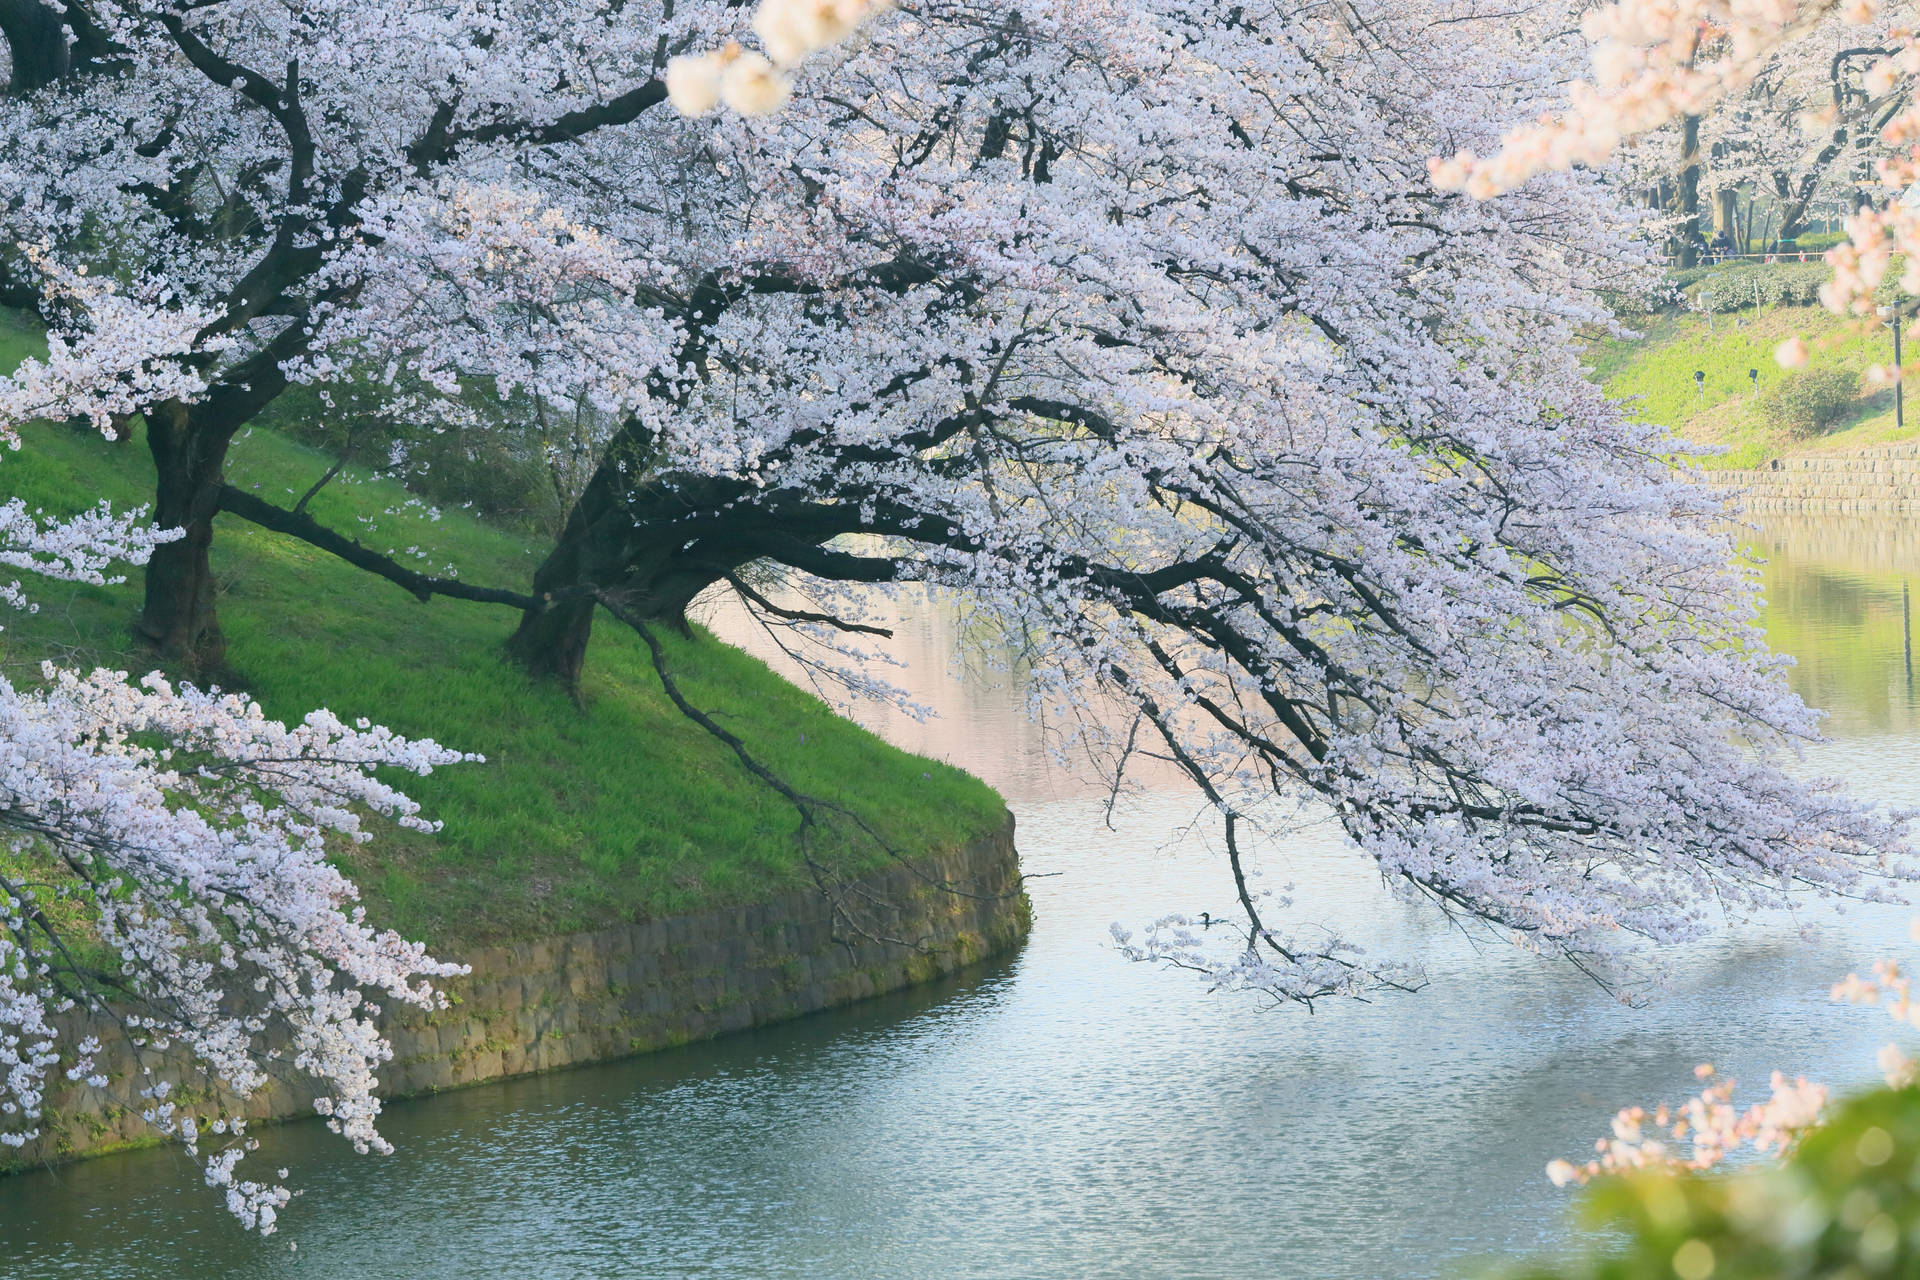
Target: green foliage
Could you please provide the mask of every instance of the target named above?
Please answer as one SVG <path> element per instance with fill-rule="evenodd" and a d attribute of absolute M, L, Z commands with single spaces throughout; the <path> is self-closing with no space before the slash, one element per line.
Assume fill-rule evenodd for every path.
<path fill-rule="evenodd" d="M 213 551 L 232 668 L 220 682 L 249 691 L 272 716 L 297 718 L 318 705 L 488 756 L 486 762 L 396 780 L 446 826 L 437 837 L 391 830 L 342 857 L 380 921 L 442 946 L 545 934 L 747 901 L 810 883 L 809 859 L 834 875 L 859 874 L 890 863 L 890 854 L 846 830 L 820 830 L 801 846 L 796 812 L 669 703 L 639 642 L 611 624 L 597 628 L 579 706 L 557 687 L 530 681 L 502 662 L 502 644 L 516 617 L 501 607 L 438 599 L 426 604 L 307 545 L 222 517 Z M 681 687 L 800 789 L 852 807 L 903 851 L 940 851 L 996 828 L 1005 809 L 991 789 L 957 769 L 894 749 L 751 659 L 696 627 L 690 636 L 661 635 Z M 320 522 L 435 573 L 452 564 L 469 580 L 525 591 L 542 546 L 453 509 L 434 519 L 398 485 L 350 467 L 315 496 L 308 509 Z M 0 668 L 15 682 L 36 679 L 40 659 L 143 672 L 155 662 L 129 635 L 139 598 L 137 571 L 131 584 L 105 588 L 33 583 L 39 613 L 7 616 L 0 637 Z M 88 432 L 46 425 L 29 429 L 24 450 L 0 456 L 6 492 L 60 515 L 109 499 L 122 508 L 150 500 L 152 465 L 142 436 L 115 446 Z M 235 443 L 228 479 L 271 500 L 291 504 L 334 460 L 271 431 L 256 428 Z M 0 333 L 24 355 L 33 335 L 25 329 Z"/>
<path fill-rule="evenodd" d="M 1823 252 L 1827 249 L 1846 240 L 1849 236 L 1841 230 L 1830 232 L 1805 232 L 1796 237 L 1795 246 L 1800 251 L 1812 252 L 1816 251 Z"/>
<path fill-rule="evenodd" d="M 1586 1198 L 1585 1221 L 1619 1242 L 1568 1265 L 1510 1272 L 1510 1280 L 1855 1280 L 1920 1275 L 1920 1089 L 1877 1090 L 1848 1101 L 1782 1165 L 1728 1174 L 1676 1174 L 1645 1172 L 1596 1182 Z"/>
<path fill-rule="evenodd" d="M 1851 372 L 1834 367 L 1788 373 L 1778 378 L 1758 396 L 1754 409 L 1766 421 L 1797 435 L 1810 435 L 1824 432 L 1851 415 L 1858 393 L 1858 380 Z"/>
<path fill-rule="evenodd" d="M 393 387 L 351 383 L 328 387 L 324 396 L 315 388 L 296 386 L 283 393 L 261 418 L 263 425 L 367 471 L 387 469 L 402 477 L 408 489 L 436 505 L 465 509 L 493 524 L 544 535 L 557 534 L 567 513 L 567 500 L 557 491 L 540 455 L 540 441 L 528 431 L 508 429 L 501 420 L 501 403 L 484 391 L 473 391 L 471 420 L 457 429 L 419 421 L 395 421 L 373 407 L 386 403 L 394 394 Z M 392 468 L 396 445 L 405 452 L 405 467 Z"/>

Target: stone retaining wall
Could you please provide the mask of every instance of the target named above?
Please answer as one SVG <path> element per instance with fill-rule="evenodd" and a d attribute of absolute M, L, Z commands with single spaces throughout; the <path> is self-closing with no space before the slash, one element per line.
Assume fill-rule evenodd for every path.
<path fill-rule="evenodd" d="M 1898 444 L 1867 448 L 1847 453 L 1776 459 L 1760 469 L 1709 473 L 1712 483 L 1744 488 L 1746 509 L 1754 514 L 1920 515 L 1920 444 Z"/>
<path fill-rule="evenodd" d="M 1010 814 L 1003 829 L 948 854 L 866 877 L 830 897 L 815 887 L 783 894 L 764 903 L 480 950 L 462 957 L 474 973 L 445 985 L 453 1007 L 434 1014 L 410 1008 L 393 1013 L 385 1029 L 396 1055 L 381 1073 L 382 1096 L 406 1096 L 651 1051 L 799 1016 L 930 980 L 1015 947 L 1028 933 L 1031 909 L 1022 890 Z M 107 1048 L 98 1059 L 110 1081 L 104 1089 L 75 1085 L 52 1091 L 42 1138 L 16 1152 L 0 1172 L 68 1159 L 153 1140 L 141 1118 L 135 1073 L 125 1041 L 94 1028 Z M 278 1082 L 249 1099 L 245 1111 L 256 1121 L 310 1114 L 312 1093 Z M 83 1036 L 90 1028 L 70 1022 L 61 1034 Z"/>

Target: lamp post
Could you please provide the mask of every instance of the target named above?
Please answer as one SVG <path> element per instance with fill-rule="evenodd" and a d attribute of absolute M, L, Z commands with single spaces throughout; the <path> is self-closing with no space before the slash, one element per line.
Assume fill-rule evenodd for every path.
<path fill-rule="evenodd" d="M 1883 306 L 1877 309 L 1880 318 L 1890 323 L 1892 330 L 1896 401 L 1896 430 L 1904 428 L 1904 387 L 1901 372 L 1902 361 L 1900 324 L 1901 318 L 1899 308 L 1892 306 Z"/>

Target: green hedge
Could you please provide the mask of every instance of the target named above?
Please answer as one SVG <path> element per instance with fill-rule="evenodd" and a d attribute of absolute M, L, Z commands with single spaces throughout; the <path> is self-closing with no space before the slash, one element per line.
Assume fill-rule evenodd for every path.
<path fill-rule="evenodd" d="M 1693 308 L 1726 314 L 1755 306 L 1808 306 L 1817 303 L 1819 289 L 1832 274 L 1822 261 L 1777 264 L 1738 262 L 1675 273 L 1692 279 L 1675 281 Z"/>

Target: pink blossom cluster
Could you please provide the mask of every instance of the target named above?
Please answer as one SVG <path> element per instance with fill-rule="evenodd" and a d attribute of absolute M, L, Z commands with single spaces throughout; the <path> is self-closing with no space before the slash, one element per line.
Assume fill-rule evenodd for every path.
<path fill-rule="evenodd" d="M 1771 1076 L 1771 1097 L 1740 1111 L 1731 1103 L 1737 1081 L 1718 1077 L 1709 1063 L 1696 1068 L 1696 1077 L 1711 1081 L 1698 1095 L 1675 1109 L 1663 1104 L 1650 1113 L 1638 1105 L 1622 1109 L 1613 1120 L 1611 1134 L 1595 1141 L 1596 1158 L 1579 1165 L 1565 1160 L 1550 1161 L 1546 1172 L 1555 1185 L 1584 1182 L 1602 1174 L 1645 1168 L 1700 1170 L 1712 1167 L 1743 1147 L 1774 1156 L 1785 1155 L 1805 1133 L 1822 1122 L 1828 1088 L 1800 1077 L 1789 1082 L 1779 1071 Z M 1897 961 L 1882 958 L 1874 964 L 1869 978 L 1851 972 L 1831 987 L 1830 999 L 1851 1004 L 1880 1006 L 1897 1022 L 1920 1029 L 1920 1000 L 1915 999 L 1913 981 Z M 1920 1064 L 1895 1044 L 1886 1044 L 1875 1059 L 1889 1087 L 1906 1087 L 1920 1077 Z M 1920 916 L 1909 927 L 1915 941 L 1920 941 Z M 1685 1153 L 1676 1145 L 1690 1140 Z"/>
<path fill-rule="evenodd" d="M 378 1132 L 374 1071 L 392 1055 L 376 1024 L 380 998 L 429 1007 L 441 1001 L 431 982 L 465 969 L 430 958 L 424 947 L 367 924 L 354 887 L 328 859 L 335 841 L 366 841 L 365 815 L 433 831 L 412 799 L 374 774 L 381 767 L 420 773 L 474 757 L 316 710 L 295 726 L 270 720 L 245 697 L 100 669 L 85 675 L 43 664 L 40 683 L 21 688 L 0 677 L 0 827 L 9 857 L 0 863 L 0 1144 L 18 1148 L 38 1135 L 51 1073 L 100 1089 L 97 1036 L 63 1045 L 54 1015 L 80 1010 L 119 1025 L 146 1073 L 144 1119 L 199 1158 L 206 1178 L 245 1225 L 269 1233 L 290 1195 L 284 1178 L 254 1182 L 234 1172 L 253 1142 L 237 1109 L 277 1073 L 300 1073 L 319 1084 L 329 1125 L 362 1151 L 391 1149 Z M 9 382 L 8 423 L 63 405 L 93 412 L 183 390 L 165 371 L 188 343 L 191 313 L 124 304 L 115 290 L 90 287 L 77 272 L 61 282 L 68 295 L 84 299 L 95 341 L 71 349 L 55 338 L 48 362 L 30 362 Z M 115 563 L 139 565 L 180 533 L 144 524 L 144 511 L 116 515 L 106 504 L 66 520 L 50 520 L 17 498 L 0 505 L 0 563 L 53 580 L 102 584 Z M 75 948 L 101 944 L 118 956 L 117 971 L 104 980 Z M 208 1084 L 191 1108 L 171 1100 L 175 1075 Z M 0 587 L 0 601 L 31 608 L 18 581 Z"/>
<path fill-rule="evenodd" d="M 1716 1077 L 1711 1064 L 1702 1064 L 1694 1074 L 1709 1082 L 1700 1093 L 1675 1108 L 1662 1104 L 1650 1113 L 1638 1106 L 1622 1109 L 1613 1120 L 1610 1134 L 1595 1141 L 1596 1158 L 1578 1165 L 1563 1159 L 1550 1162 L 1546 1172 L 1556 1186 L 1586 1182 L 1600 1175 L 1648 1168 L 1703 1170 L 1715 1166 L 1734 1152 L 1748 1147 L 1760 1154 L 1783 1155 L 1821 1119 L 1828 1095 L 1827 1087 L 1799 1078 L 1790 1081 L 1779 1072 L 1772 1073 L 1769 1098 L 1741 1110 L 1732 1103 L 1737 1081 Z"/>

